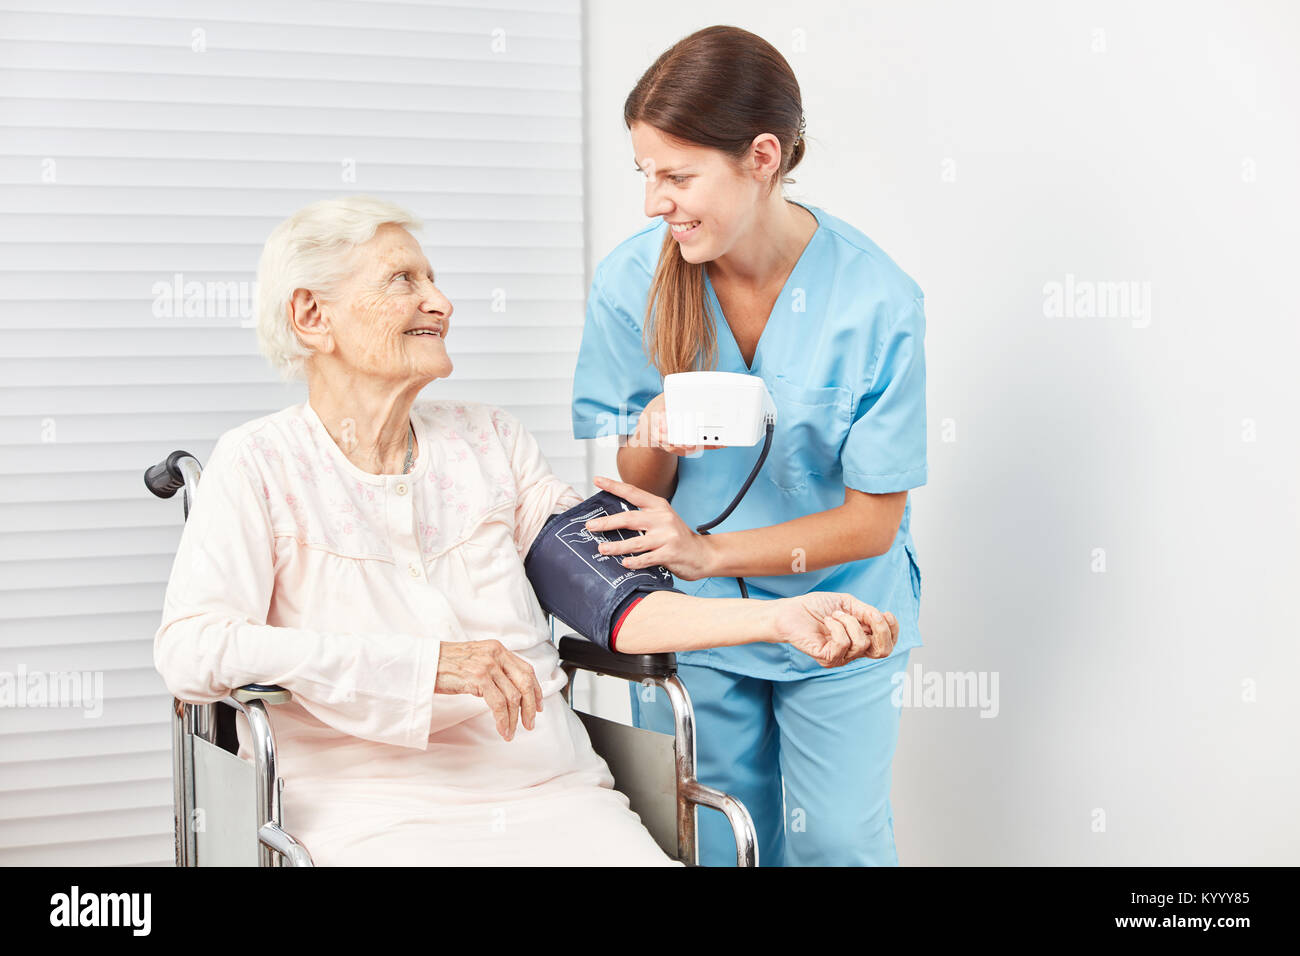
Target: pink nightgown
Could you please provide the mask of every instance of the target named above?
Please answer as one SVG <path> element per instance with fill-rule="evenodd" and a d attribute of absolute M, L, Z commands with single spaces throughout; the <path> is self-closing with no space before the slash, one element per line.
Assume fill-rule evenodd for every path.
<path fill-rule="evenodd" d="M 221 436 L 204 471 L 175 559 L 155 644 L 155 663 L 174 696 L 195 703 L 215 702 L 245 682 L 275 683 L 293 691 L 292 703 L 269 707 L 283 779 L 284 828 L 305 844 L 318 865 L 659 865 L 671 863 L 640 823 L 560 693 L 566 682 L 545 616 L 524 573 L 523 557 L 548 516 L 580 502 L 582 497 L 552 473 L 535 440 L 509 411 L 477 402 L 418 401 L 412 412 L 419 457 L 408 475 L 372 475 L 350 463 L 307 402 L 250 422 Z M 532 732 L 519 723 L 512 741 L 501 739 L 486 701 L 472 695 L 434 695 L 440 642 L 495 639 L 533 665 L 544 697 Z M 240 756 L 251 754 L 240 720 Z"/>

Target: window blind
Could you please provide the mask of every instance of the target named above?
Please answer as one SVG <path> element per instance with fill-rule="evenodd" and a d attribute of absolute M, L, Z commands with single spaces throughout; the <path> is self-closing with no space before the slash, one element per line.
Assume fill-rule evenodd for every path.
<path fill-rule="evenodd" d="M 152 639 L 181 526 L 180 503 L 154 500 L 141 482 L 144 468 L 180 447 L 205 460 L 222 431 L 305 398 L 303 386 L 282 384 L 257 351 L 251 309 L 257 257 L 272 226 L 315 199 L 366 192 L 404 205 L 427 223 L 419 237 L 455 310 L 449 346 L 456 370 L 424 393 L 500 404 L 521 416 L 560 477 L 585 488 L 585 450 L 570 436 L 569 401 L 585 299 L 582 176 L 581 22 L 579 0 L 439 3 L 272 0 L 177 3 L 173 0 L 0 0 L 0 669 L 23 699 L 0 707 L 0 864 L 170 864 L 173 860 L 169 697 L 152 664 Z M 40 706 L 30 690 L 41 674 L 102 679 L 99 706 Z"/>

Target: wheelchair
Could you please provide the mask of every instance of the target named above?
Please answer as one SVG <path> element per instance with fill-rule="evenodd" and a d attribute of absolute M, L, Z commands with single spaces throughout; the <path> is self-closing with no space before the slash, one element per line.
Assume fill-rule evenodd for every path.
<path fill-rule="evenodd" d="M 291 691 L 274 685 L 250 684 L 235 689 L 222 701 L 205 705 L 172 700 L 172 742 L 176 866 L 314 866 L 309 849 L 283 828 L 281 806 L 283 783 L 277 772 L 275 740 L 268 708 L 292 700 Z M 694 714 L 688 692 L 677 676 L 674 653 L 624 654 L 608 651 L 577 634 L 562 635 L 558 643 L 560 664 L 570 681 L 562 693 L 569 705 L 574 675 L 578 670 L 619 678 L 667 695 L 674 715 L 674 735 L 644 730 L 573 708 L 588 732 L 594 750 L 606 761 L 615 783 L 658 845 L 671 859 L 698 866 L 697 809 L 702 806 L 725 814 L 736 842 L 737 867 L 758 866 L 757 834 L 748 810 L 737 798 L 697 781 Z M 144 480 L 150 493 L 168 499 L 180 490 L 186 519 L 201 476 L 201 465 L 195 457 L 179 449 L 145 471 Z M 247 723 L 253 760 L 238 757 L 236 722 L 242 714 Z"/>

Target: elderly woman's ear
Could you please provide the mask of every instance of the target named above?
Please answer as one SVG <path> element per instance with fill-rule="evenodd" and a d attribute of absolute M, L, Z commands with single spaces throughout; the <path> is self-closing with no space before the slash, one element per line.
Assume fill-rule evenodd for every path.
<path fill-rule="evenodd" d="M 334 343 L 328 322 L 322 311 L 320 301 L 314 293 L 307 289 L 299 288 L 294 291 L 290 303 L 290 321 L 294 331 L 302 343 L 314 353 L 329 353 L 334 349 Z"/>

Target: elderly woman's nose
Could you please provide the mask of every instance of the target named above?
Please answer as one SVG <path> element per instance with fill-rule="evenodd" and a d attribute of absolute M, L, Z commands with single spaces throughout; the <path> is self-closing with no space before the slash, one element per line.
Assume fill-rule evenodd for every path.
<path fill-rule="evenodd" d="M 420 303 L 420 310 L 427 313 L 437 313 L 449 318 L 453 311 L 453 306 L 449 299 L 431 282 L 426 282 L 424 286 L 424 294 Z"/>

